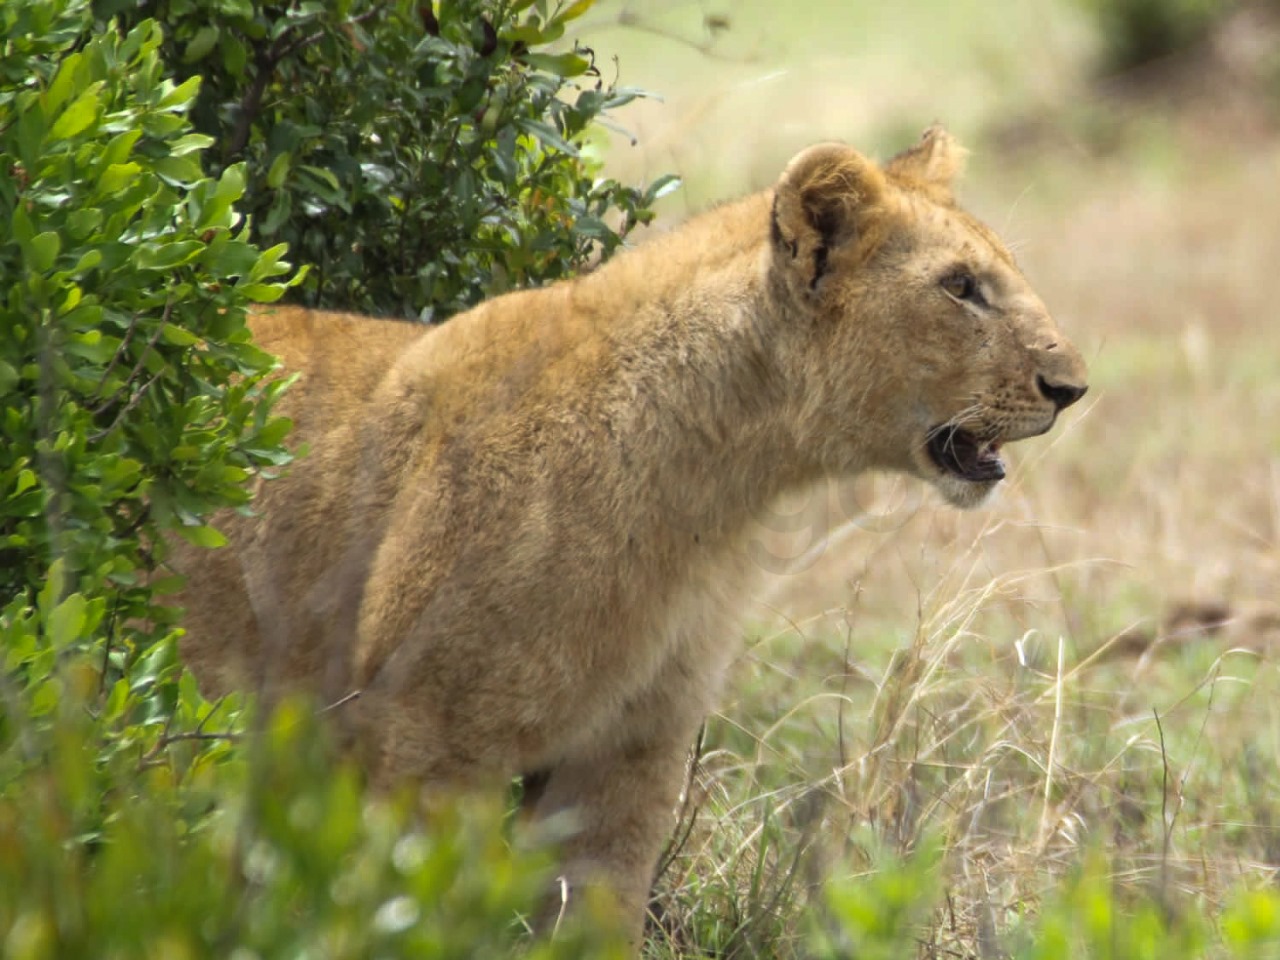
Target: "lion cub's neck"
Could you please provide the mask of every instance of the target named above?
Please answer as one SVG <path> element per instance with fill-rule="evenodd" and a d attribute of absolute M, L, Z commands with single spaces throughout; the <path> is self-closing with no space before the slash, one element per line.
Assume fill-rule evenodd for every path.
<path fill-rule="evenodd" d="M 513 476 L 529 475 L 547 501 L 538 510 L 552 517 L 573 514 L 609 526 L 615 542 L 644 539 L 667 544 L 665 551 L 731 545 L 778 495 L 822 476 L 814 454 L 825 442 L 813 425 L 820 403 L 806 382 L 801 359 L 809 321 L 781 313 L 769 282 L 769 194 L 760 194 L 694 219 L 679 230 L 623 253 L 593 273 L 572 281 L 498 297 L 432 331 L 403 356 L 384 386 L 407 398 L 423 417 L 449 428 L 439 441 L 518 460 L 501 471 Z M 534 444 L 538 463 L 526 461 Z"/>
<path fill-rule="evenodd" d="M 695 219 L 675 233 L 636 248 L 569 286 L 573 315 L 591 318 L 581 335 L 600 344 L 584 377 L 614 440 L 624 451 L 631 475 L 615 479 L 619 488 L 657 512 L 649 515 L 655 522 L 680 525 L 702 545 L 735 539 L 783 492 L 818 479 L 821 472 L 806 452 L 806 393 L 795 368 L 795 342 L 804 332 L 775 308 L 768 281 L 769 194 L 758 194 Z M 619 310 L 619 298 L 631 301 Z"/>

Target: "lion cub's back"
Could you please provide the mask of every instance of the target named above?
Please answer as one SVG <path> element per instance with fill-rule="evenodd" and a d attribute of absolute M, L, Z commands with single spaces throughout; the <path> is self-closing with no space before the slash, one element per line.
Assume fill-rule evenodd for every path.
<path fill-rule="evenodd" d="M 182 654 L 207 694 L 218 695 L 237 688 L 253 687 L 263 679 L 263 631 L 274 632 L 261 618 L 280 618 L 279 630 L 294 634 L 297 649 L 276 662 L 276 669 L 296 676 L 316 672 L 315 651 L 308 651 L 309 626 L 296 605 L 307 596 L 307 580 L 331 563 L 342 538 L 320 535 L 328 516 L 336 515 L 349 478 L 324 468 L 333 435 L 348 432 L 397 360 L 429 329 L 419 324 L 289 307 L 258 309 L 248 321 L 256 345 L 282 359 L 282 376 L 298 375 L 298 380 L 281 396 L 272 413 L 293 419 L 295 426 L 286 443 L 292 450 L 307 442 L 312 452 L 289 465 L 283 477 L 258 486 L 254 519 L 227 510 L 213 520 L 231 541 L 226 548 L 211 551 L 171 538 L 171 565 L 189 577 L 189 587 L 174 599 L 187 609 Z M 295 562 L 283 567 L 270 560 L 277 552 Z"/>
<path fill-rule="evenodd" d="M 367 401 L 399 357 L 430 329 L 420 324 L 398 320 L 382 320 L 350 314 L 313 310 L 297 307 L 263 308 L 250 315 L 248 324 L 258 347 L 282 359 L 285 374 L 300 373 L 299 381 L 282 397 L 275 411 L 296 421 L 293 441 L 305 440 L 347 418 Z"/>

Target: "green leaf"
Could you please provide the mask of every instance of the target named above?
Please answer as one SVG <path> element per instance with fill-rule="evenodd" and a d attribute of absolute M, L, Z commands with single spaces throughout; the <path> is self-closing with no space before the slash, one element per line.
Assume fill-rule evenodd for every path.
<path fill-rule="evenodd" d="M 304 170 L 323 181 L 334 190 L 340 190 L 340 183 L 335 174 L 330 170 L 325 168 L 312 165 L 302 164 L 299 169 Z"/>
<path fill-rule="evenodd" d="M 257 262 L 260 254 L 256 248 L 247 243 L 226 239 L 225 233 L 222 238 L 215 240 L 209 247 L 210 254 L 206 261 L 209 270 L 218 276 L 224 277 L 239 276 L 249 273 Z"/>
<path fill-rule="evenodd" d="M 55 114 L 71 94 L 75 86 L 76 74 L 83 60 L 83 53 L 72 53 L 63 60 L 58 69 L 43 98 L 43 107 L 50 115 Z"/>
<path fill-rule="evenodd" d="M 143 131 L 147 136 L 159 139 L 167 139 L 179 131 L 185 129 L 187 125 L 186 117 L 160 112 L 150 112 L 144 114 L 142 118 Z"/>
<path fill-rule="evenodd" d="M 107 196 L 123 192 L 141 172 L 141 166 L 135 162 L 110 164 L 104 171 L 98 182 L 97 191 L 100 195 Z"/>
<path fill-rule="evenodd" d="M 199 29 L 185 47 L 182 57 L 183 63 L 191 64 L 203 59 L 211 52 L 217 42 L 220 35 L 219 26 L 208 24 Z"/>
<path fill-rule="evenodd" d="M 286 223 L 292 212 L 292 194 L 285 190 L 277 190 L 265 218 L 259 224 L 259 234 L 263 237 L 272 237 Z M 239 273 L 244 271 L 237 270 L 230 272 Z"/>
<path fill-rule="evenodd" d="M 167 576 L 154 577 L 149 581 L 149 585 L 156 594 L 162 596 L 175 593 L 182 589 L 186 582 L 186 576 L 176 574 Z"/>
<path fill-rule="evenodd" d="M 72 239 L 81 240 L 86 238 L 100 226 L 103 220 L 103 215 L 101 209 L 94 207 L 80 207 L 69 214 L 67 221 L 67 230 Z"/>
<path fill-rule="evenodd" d="M 64 140 L 69 139 L 84 131 L 96 120 L 99 107 L 100 95 L 103 85 L 101 81 L 91 85 L 57 118 L 49 132 L 49 140 Z"/>
<path fill-rule="evenodd" d="M 103 365 L 109 362 L 119 344 L 115 338 L 104 339 L 98 331 L 92 330 L 84 333 L 76 334 L 67 338 L 63 345 L 64 352 L 68 355 L 78 356 L 98 365 Z"/>
<path fill-rule="evenodd" d="M 83 294 L 82 288 L 75 284 L 71 284 L 66 290 L 66 295 L 57 309 L 58 315 L 63 315 L 76 308 L 82 300 Z"/>
<path fill-rule="evenodd" d="M 24 250 L 30 243 L 36 232 L 23 203 L 19 203 L 15 206 L 11 221 L 11 236 Z"/>
<path fill-rule="evenodd" d="M 184 156 L 193 152 L 202 151 L 210 146 L 215 142 L 213 137 L 197 133 L 192 133 L 179 138 L 169 145 L 170 156 L 177 157 Z"/>
<path fill-rule="evenodd" d="M 58 234 L 52 231 L 45 231 L 33 237 L 26 246 L 27 262 L 30 269 L 42 273 L 51 269 L 61 249 L 61 240 Z"/>
<path fill-rule="evenodd" d="M 244 163 L 237 163 L 226 168 L 218 181 L 215 191 L 215 197 L 219 200 L 230 202 L 236 202 L 243 196 L 246 180 Z"/>
<path fill-rule="evenodd" d="M 215 5 L 222 14 L 229 17 L 248 20 L 252 20 L 254 13 L 254 8 L 251 0 L 217 0 Z"/>
<path fill-rule="evenodd" d="M 595 2 L 595 0 L 576 0 L 556 18 L 556 22 L 566 23 L 579 17 L 588 12 Z"/>
<path fill-rule="evenodd" d="M 81 638 L 86 619 L 86 599 L 81 593 L 74 593 L 67 597 L 54 609 L 47 622 L 47 632 L 51 645 L 58 650 L 64 649 Z"/>
<path fill-rule="evenodd" d="M 197 96 L 201 83 L 202 78 L 197 75 L 191 77 L 165 94 L 156 105 L 156 110 L 167 111 L 183 108 Z"/>
<path fill-rule="evenodd" d="M 61 599 L 64 588 L 65 570 L 63 559 L 60 557 L 52 562 L 48 569 L 45 582 L 37 594 L 37 602 L 39 611 L 46 621 L 52 616 L 55 606 Z"/>
<path fill-rule="evenodd" d="M 121 678 L 114 683 L 103 709 L 103 718 L 108 721 L 112 721 L 121 717 L 128 703 L 130 688 L 127 679 Z"/>
<path fill-rule="evenodd" d="M 674 174 L 666 174 L 657 178 L 645 191 L 644 200 L 647 205 L 673 192 L 681 187 L 683 178 Z"/>
<path fill-rule="evenodd" d="M 200 221 L 195 225 L 199 228 L 220 227 L 228 216 L 231 206 L 244 195 L 244 163 L 228 165 L 215 185 L 213 195 L 207 199 L 200 212 Z"/>
<path fill-rule="evenodd" d="M 284 294 L 286 287 L 280 284 L 258 283 L 243 284 L 239 289 L 248 297 L 255 302 L 267 303 L 278 301 Z"/>
<path fill-rule="evenodd" d="M 199 343 L 199 337 L 190 331 L 172 323 L 167 323 L 163 325 L 161 336 L 165 342 L 175 346 L 186 347 Z"/>
<path fill-rule="evenodd" d="M 98 249 L 91 249 L 86 251 L 77 263 L 73 271 L 74 274 L 79 275 L 84 273 L 98 266 L 103 261 L 103 253 Z"/>
<path fill-rule="evenodd" d="M 13 495 L 19 495 L 36 486 L 37 480 L 35 472 L 28 468 L 20 469 L 13 491 Z"/>
<path fill-rule="evenodd" d="M 142 134 L 140 129 L 131 129 L 120 133 L 110 140 L 98 159 L 98 165 L 104 170 L 112 165 L 124 162 L 132 151 L 134 145 Z"/>
<path fill-rule="evenodd" d="M 62 684 L 57 676 L 46 677 L 39 681 L 30 695 L 28 712 L 29 718 L 36 718 L 49 715 L 56 709 L 63 696 Z M 33 954 L 27 956 L 45 956 L 52 955 L 42 952 Z"/>
<path fill-rule="evenodd" d="M 148 270 L 169 270 L 189 262 L 203 251 L 204 244 L 197 240 L 155 244 L 144 244 L 137 249 L 132 259 L 134 266 L 139 269 Z"/>
<path fill-rule="evenodd" d="M 180 525 L 175 528 L 177 533 L 193 545 L 209 548 L 215 548 L 223 546 L 227 543 L 226 537 L 214 527 L 207 525 L 194 526 Z"/>
<path fill-rule="evenodd" d="M 62 318 L 62 325 L 67 329 L 98 334 L 101 332 L 97 329 L 101 324 L 103 311 L 101 306 L 94 302 L 85 302 Z"/>
<path fill-rule="evenodd" d="M 291 160 L 291 154 L 287 150 L 277 156 L 272 162 L 267 175 L 267 185 L 273 189 L 278 189 L 282 186 L 289 171 Z"/>
<path fill-rule="evenodd" d="M 248 60 L 248 47 L 232 33 L 223 36 L 220 46 L 223 66 L 228 75 L 239 80 L 243 80 Z"/>
<path fill-rule="evenodd" d="M 503 33 L 503 37 L 513 42 L 520 42 L 530 46 L 541 45 L 546 39 L 541 27 L 532 23 L 521 25 Z"/>
<path fill-rule="evenodd" d="M 534 136 L 545 145 L 572 156 L 577 156 L 577 149 L 563 138 L 554 128 L 544 122 L 528 118 L 520 118 L 515 122 L 519 128 Z"/>
<path fill-rule="evenodd" d="M 17 369 L 6 361 L 0 359 L 0 396 L 4 396 L 10 393 L 18 383 L 20 378 Z M 15 489 L 15 493 L 21 493 L 23 488 Z M 25 470 L 23 474 L 30 474 L 30 470 Z"/>
<path fill-rule="evenodd" d="M 590 60 L 575 53 L 551 54 L 527 53 L 524 59 L 533 67 L 563 78 L 570 78 L 582 75 L 590 68 L 591 64 Z"/>
<path fill-rule="evenodd" d="M 259 446 L 273 446 L 281 443 L 293 428 L 293 421 L 285 417 L 278 417 L 272 419 L 252 437 L 254 443 Z"/>
<path fill-rule="evenodd" d="M 197 182 L 204 177 L 204 172 L 197 156 L 176 157 L 172 156 L 157 159 L 153 164 L 153 168 L 164 180 L 179 186 L 188 186 Z"/>
<path fill-rule="evenodd" d="M 288 244 L 281 243 L 273 246 L 262 252 L 247 276 L 247 281 L 252 282 L 287 272 L 288 264 L 281 261 L 283 256 L 288 252 Z"/>

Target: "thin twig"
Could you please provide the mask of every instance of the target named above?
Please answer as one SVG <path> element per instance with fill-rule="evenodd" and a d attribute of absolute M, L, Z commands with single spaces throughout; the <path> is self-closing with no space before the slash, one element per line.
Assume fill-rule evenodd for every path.
<path fill-rule="evenodd" d="M 270 50 L 259 48 L 255 54 L 255 71 L 253 80 L 242 97 L 238 106 L 236 120 L 231 136 L 223 152 L 223 161 L 228 162 L 240 155 L 248 142 L 254 120 L 260 111 L 263 96 L 267 85 L 278 63 L 272 60 Z"/>
<path fill-rule="evenodd" d="M 134 313 L 131 318 L 126 332 L 109 363 L 104 370 L 95 390 L 95 394 L 102 389 L 107 379 L 114 370 L 131 343 L 140 321 L 140 314 Z"/>
<path fill-rule="evenodd" d="M 121 397 L 142 371 L 147 356 L 154 347 L 171 318 L 175 303 L 174 299 L 171 294 L 167 300 L 161 316 L 160 321 L 134 366 L 130 371 L 121 388 L 97 406 L 87 411 L 92 416 L 98 416 L 114 404 L 119 402 Z M 133 318 L 136 323 L 137 316 Z"/>
<path fill-rule="evenodd" d="M 115 627 L 120 601 L 120 594 L 118 590 L 113 593 L 113 599 L 111 609 L 104 632 L 103 655 L 97 691 L 98 697 L 102 696 L 105 691 L 106 678 L 109 667 L 109 659 L 113 645 L 112 641 L 115 633 Z"/>
<path fill-rule="evenodd" d="M 112 433 L 120 424 L 126 415 L 134 409 L 142 399 L 151 386 L 166 372 L 162 369 L 140 386 L 128 402 L 120 410 L 109 426 L 89 436 L 87 441 L 91 445 L 96 444 Z"/>
<path fill-rule="evenodd" d="M 223 741 L 237 744 L 245 739 L 243 734 L 228 732 L 220 732 L 210 733 L 195 731 L 172 734 L 164 734 L 156 744 L 140 759 L 138 767 L 140 771 L 163 765 L 159 757 L 166 749 L 176 743 L 187 741 Z"/>

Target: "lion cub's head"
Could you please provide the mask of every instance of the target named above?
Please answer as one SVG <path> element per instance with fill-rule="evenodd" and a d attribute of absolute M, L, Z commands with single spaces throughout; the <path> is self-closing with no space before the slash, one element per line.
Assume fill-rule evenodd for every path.
<path fill-rule="evenodd" d="M 789 163 L 774 192 L 770 272 L 772 289 L 790 323 L 805 328 L 794 359 L 804 367 L 805 405 L 823 441 L 817 443 L 825 470 L 842 470 L 859 463 L 904 471 L 931 481 L 953 505 L 978 505 L 1005 475 L 1000 446 L 1050 430 L 1059 411 L 1078 400 L 1086 390 L 1086 368 L 1077 350 L 1065 339 L 1005 248 L 990 230 L 955 205 L 950 187 L 964 153 L 948 134 L 936 127 L 927 131 L 919 144 L 880 167 L 845 145 L 821 144 L 805 150 Z"/>

